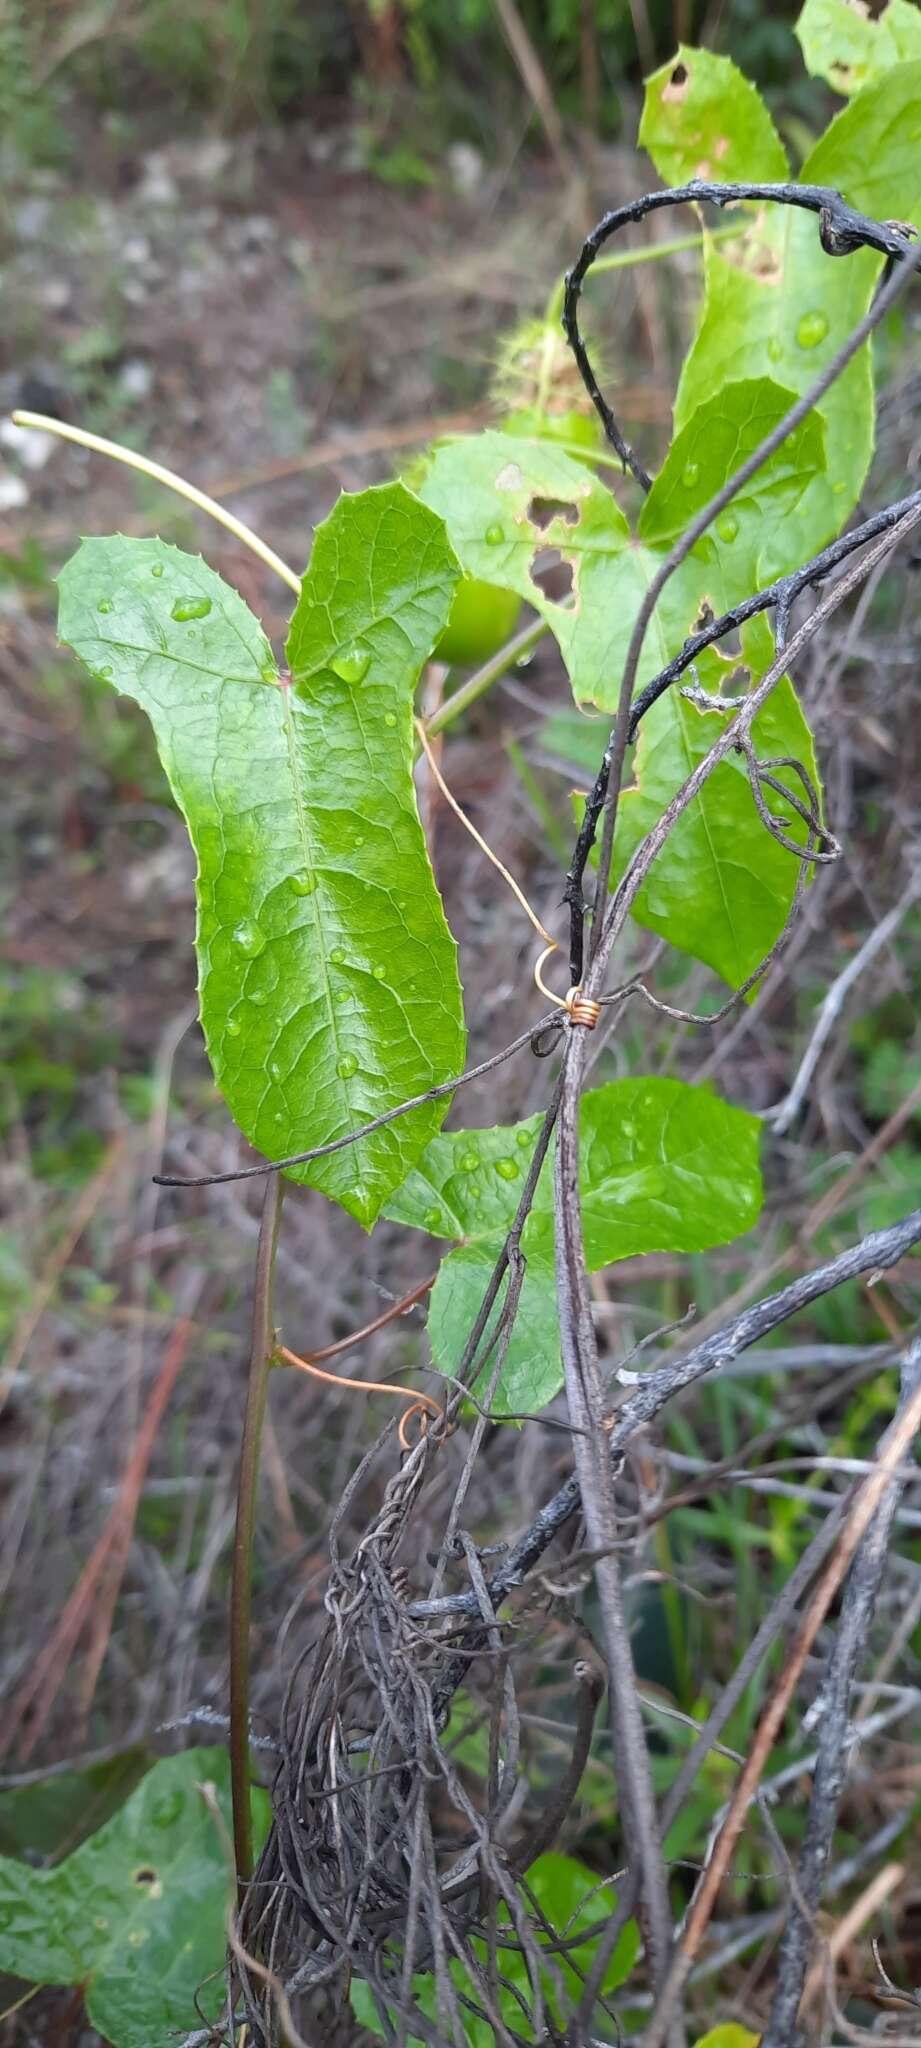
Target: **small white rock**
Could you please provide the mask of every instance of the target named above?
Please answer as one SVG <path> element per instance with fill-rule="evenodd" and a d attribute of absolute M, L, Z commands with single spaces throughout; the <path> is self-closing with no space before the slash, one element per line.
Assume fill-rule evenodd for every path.
<path fill-rule="evenodd" d="M 144 264 L 149 260 L 151 253 L 151 242 L 147 235 L 139 233 L 129 236 L 122 245 L 122 256 L 125 262 L 133 266 L 139 266 Z"/>
<path fill-rule="evenodd" d="M 23 241 L 35 241 L 43 235 L 47 226 L 51 210 L 51 203 L 49 199 L 33 196 L 24 200 L 15 208 L 13 216 L 13 225 L 18 238 Z"/>
<path fill-rule="evenodd" d="M 153 383 L 153 371 L 149 363 L 142 358 L 130 358 L 123 364 L 119 373 L 119 385 L 125 396 L 131 400 L 141 402 L 149 396 Z"/>
<path fill-rule="evenodd" d="M 0 443 L 15 455 L 24 468 L 31 471 L 37 471 L 43 468 L 54 451 L 54 438 L 38 429 L 20 426 L 10 419 L 0 421 Z"/>
<path fill-rule="evenodd" d="M 180 176 L 185 176 L 203 183 L 210 183 L 218 179 L 228 170 L 234 155 L 234 145 L 228 138 L 217 136 L 207 136 L 196 140 L 186 140 L 173 145 L 171 153 L 171 163 Z"/>
<path fill-rule="evenodd" d="M 160 151 L 152 151 L 143 158 L 143 174 L 137 196 L 142 204 L 164 208 L 175 207 L 179 202 L 179 189 Z"/>
<path fill-rule="evenodd" d="M 455 190 L 463 196 L 470 196 L 477 191 L 483 180 L 485 166 L 482 154 L 472 143 L 458 140 L 447 149 L 446 158 L 450 178 Z"/>
<path fill-rule="evenodd" d="M 61 312 L 70 304 L 72 296 L 72 288 L 68 279 L 62 276 L 41 279 L 36 291 L 37 302 L 48 312 Z"/>
<path fill-rule="evenodd" d="M 0 469 L 0 512 L 14 511 L 23 508 L 29 501 L 29 493 L 23 479 L 8 471 Z"/>

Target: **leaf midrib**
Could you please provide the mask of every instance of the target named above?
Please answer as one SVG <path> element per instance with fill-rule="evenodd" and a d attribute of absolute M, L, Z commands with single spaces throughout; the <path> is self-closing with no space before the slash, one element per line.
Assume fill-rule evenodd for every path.
<path fill-rule="evenodd" d="M 319 871 L 311 842 L 300 776 L 292 712 L 290 687 L 279 680 L 278 688 L 282 701 L 282 719 L 295 804 L 298 832 L 307 871 L 314 880 L 315 886 L 308 898 L 321 970 L 328 1025 L 332 1043 L 334 1061 L 338 1067 L 339 1041 L 329 973 L 329 961 L 320 909 L 321 884 Z M 348 1081 L 337 1072 L 337 1079 L 342 1087 L 350 1123 L 356 1112 Z"/>

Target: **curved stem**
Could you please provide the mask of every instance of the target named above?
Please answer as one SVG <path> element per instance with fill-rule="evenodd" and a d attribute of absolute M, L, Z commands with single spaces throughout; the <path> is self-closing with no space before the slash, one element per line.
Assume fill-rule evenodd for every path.
<path fill-rule="evenodd" d="M 598 259 L 593 266 L 593 276 L 661 260 L 673 255 L 692 250 L 703 250 L 707 237 L 702 233 L 692 233 Z M 566 289 L 566 276 L 558 280 L 548 300 L 545 315 L 546 320 L 561 319 Z M 716 243 L 740 238 L 747 230 L 748 221 L 741 225 L 731 225 L 710 232 L 709 242 Z"/>
<path fill-rule="evenodd" d="M 261 1441 L 274 1344 L 272 1316 L 274 1263 L 283 1192 L 282 1178 L 276 1171 L 266 1183 L 257 1254 L 248 1383 L 241 1446 L 232 1565 L 230 1615 L 230 1748 L 234 1854 L 239 1895 L 252 1874 L 253 1854 L 250 1802 L 249 1724 L 251 1586 L 254 1528 Z"/>
<path fill-rule="evenodd" d="M 451 695 L 425 723 L 425 730 L 430 739 L 440 733 L 497 681 L 527 655 L 550 630 L 544 619 L 537 619 L 525 626 Z"/>
<path fill-rule="evenodd" d="M 217 502 L 176 473 L 128 447 L 52 417 L 18 409 L 12 416 L 16 425 L 46 432 L 106 456 L 138 471 L 190 502 L 226 528 L 270 568 L 299 596 L 300 580 L 292 569 L 253 531 Z"/>

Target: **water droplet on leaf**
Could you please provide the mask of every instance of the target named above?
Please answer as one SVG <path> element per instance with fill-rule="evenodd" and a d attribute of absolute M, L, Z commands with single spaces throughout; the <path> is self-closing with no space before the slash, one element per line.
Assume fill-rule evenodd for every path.
<path fill-rule="evenodd" d="M 337 945 L 332 948 L 329 956 L 331 963 L 339 965 L 344 963 L 346 956 L 343 948 Z"/>
<path fill-rule="evenodd" d="M 719 516 L 716 521 L 716 531 L 721 540 L 728 544 L 736 539 L 738 532 L 738 521 L 734 514 L 728 511 Z"/>
<path fill-rule="evenodd" d="M 781 359 L 783 351 L 781 341 L 775 337 L 768 342 L 767 353 L 769 360 L 774 363 L 778 362 Z"/>
<path fill-rule="evenodd" d="M 340 1078 L 347 1079 L 353 1076 L 358 1071 L 358 1059 L 353 1053 L 346 1053 L 341 1056 L 337 1063 L 336 1071 Z"/>
<path fill-rule="evenodd" d="M 519 1177 L 521 1170 L 519 1163 L 513 1158 L 501 1158 L 495 1162 L 495 1171 L 504 1181 L 513 1181 Z"/>
<path fill-rule="evenodd" d="M 97 611 L 102 614 L 108 614 L 112 612 L 114 608 L 112 599 L 108 598 L 103 598 L 98 602 Z"/>
<path fill-rule="evenodd" d="M 396 715 L 392 712 L 387 712 L 384 717 L 384 723 L 386 727 L 392 729 L 396 727 L 397 723 Z"/>
<path fill-rule="evenodd" d="M 383 964 L 379 963 L 373 967 L 372 972 L 374 978 L 379 981 L 384 980 L 386 973 L 386 969 Z"/>
<path fill-rule="evenodd" d="M 343 681 L 350 684 L 356 684 L 362 680 L 370 664 L 370 652 L 358 642 L 357 644 L 338 653 L 331 659 L 330 666 L 334 673 Z"/>
<path fill-rule="evenodd" d="M 485 531 L 485 540 L 487 545 L 494 546 L 501 545 L 505 538 L 504 528 L 500 522 L 492 522 Z"/>
<path fill-rule="evenodd" d="M 689 461 L 684 467 L 681 480 L 684 486 L 689 489 L 697 483 L 700 473 L 700 465 L 695 461 Z"/>
<path fill-rule="evenodd" d="M 226 1035 L 232 1038 L 236 1038 L 240 1036 L 242 1031 L 242 1021 L 238 1015 L 234 1012 L 228 1019 L 225 1027 Z"/>
<path fill-rule="evenodd" d="M 188 622 L 204 618 L 210 613 L 212 606 L 210 598 L 203 596 L 191 596 L 176 599 L 171 608 L 171 618 L 177 622 Z"/>
<path fill-rule="evenodd" d="M 281 1077 L 281 1066 L 276 1060 L 269 1063 L 269 1071 L 270 1077 L 277 1082 Z"/>
<path fill-rule="evenodd" d="M 99 667 L 96 671 L 97 679 L 105 681 L 110 680 L 112 676 L 112 671 L 111 666 L 105 665 Z"/>
<path fill-rule="evenodd" d="M 525 1149 L 529 1147 L 533 1141 L 531 1134 L 523 1130 L 518 1132 L 516 1142 L 520 1148 Z"/>
<path fill-rule="evenodd" d="M 296 895 L 303 897 L 309 896 L 316 890 L 317 884 L 316 877 L 312 872 L 305 871 L 290 877 L 290 886 Z"/>
<path fill-rule="evenodd" d="M 158 578 L 162 577 L 164 570 L 164 565 L 160 562 L 155 562 L 151 567 L 151 573 L 154 577 Z"/>
<path fill-rule="evenodd" d="M 235 928 L 232 935 L 232 940 L 235 947 L 248 958 L 254 958 L 261 953 L 266 943 L 265 936 L 260 927 L 255 921 L 244 919 Z"/>
<path fill-rule="evenodd" d="M 474 1173 L 477 1169 L 480 1163 L 479 1154 L 474 1151 L 468 1151 L 463 1154 L 460 1163 L 461 1171 L 465 1173 Z"/>
<path fill-rule="evenodd" d="M 434 1207 L 426 1213 L 424 1220 L 425 1228 L 433 1234 L 439 1234 L 443 1220 L 443 1212 L 439 1207 Z"/>
<path fill-rule="evenodd" d="M 828 318 L 820 311 L 813 311 L 802 316 L 796 328 L 796 341 L 801 348 L 808 350 L 817 347 L 829 332 Z"/>

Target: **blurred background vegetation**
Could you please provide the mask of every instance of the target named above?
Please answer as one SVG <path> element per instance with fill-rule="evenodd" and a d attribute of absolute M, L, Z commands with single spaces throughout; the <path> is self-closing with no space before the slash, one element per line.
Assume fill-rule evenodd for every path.
<path fill-rule="evenodd" d="M 366 124 L 369 150 L 381 149 L 380 175 L 424 182 L 436 175 L 444 142 L 465 139 L 490 151 L 503 122 L 513 117 L 521 87 L 495 0 L 201 0 L 177 8 L 172 0 L 86 0 L 4 0 L 0 17 L 0 105 L 6 152 L 54 165 L 67 160 L 72 144 L 67 117 L 78 102 L 119 132 L 138 108 L 172 119 L 207 116 L 229 131 L 254 121 L 325 118 L 344 104 Z M 542 66 L 559 115 L 612 140 L 623 134 L 642 74 L 667 56 L 680 40 L 726 50 L 770 94 L 788 92 L 792 108 L 804 96 L 791 24 L 798 10 L 787 2 L 767 8 L 752 0 L 571 0 L 522 0 L 514 11 Z"/>

